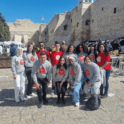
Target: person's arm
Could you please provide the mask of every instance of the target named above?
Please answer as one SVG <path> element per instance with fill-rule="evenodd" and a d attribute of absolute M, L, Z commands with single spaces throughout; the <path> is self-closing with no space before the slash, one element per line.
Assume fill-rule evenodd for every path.
<path fill-rule="evenodd" d="M 11 62 L 11 69 L 14 77 L 15 76 L 16 78 L 16 66 L 15 61 L 16 63 L 15 59 L 16 61 L 15 57 L 12 57 Z"/>
<path fill-rule="evenodd" d="M 93 76 L 93 78 L 88 82 L 91 84 L 93 84 L 97 82 L 95 81 L 99 78 L 100 74 L 100 71 L 98 66 L 94 66 L 96 67 L 93 67 L 92 73 L 94 73 Z"/>
<path fill-rule="evenodd" d="M 61 82 L 62 83 L 64 83 L 66 80 L 68 76 L 68 69 L 67 71 L 66 69 L 65 74 Z"/>
<path fill-rule="evenodd" d="M 50 62 L 49 65 L 47 72 L 48 72 L 48 83 L 50 83 L 51 77 L 51 71 L 52 67 Z"/>
<path fill-rule="evenodd" d="M 33 64 L 32 71 L 31 75 L 34 82 L 34 83 L 38 83 L 37 76 L 37 72 L 38 74 L 37 69 L 38 71 L 37 64 L 36 62 Z"/>
<path fill-rule="evenodd" d="M 33 63 L 30 62 L 29 64 L 28 59 L 28 54 L 26 52 L 23 56 L 25 61 L 25 66 L 28 67 L 33 67 Z"/>
<path fill-rule="evenodd" d="M 82 75 L 81 71 L 82 73 L 81 68 L 80 66 L 77 66 L 76 77 L 75 75 L 76 79 L 75 77 L 74 87 L 75 85 L 76 87 L 77 83 L 78 83 L 82 80 L 80 79 L 85 77 L 82 77 Z"/>

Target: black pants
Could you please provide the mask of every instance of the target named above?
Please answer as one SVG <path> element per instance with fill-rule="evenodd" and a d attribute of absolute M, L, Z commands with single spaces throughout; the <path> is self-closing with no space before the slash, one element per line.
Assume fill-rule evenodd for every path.
<path fill-rule="evenodd" d="M 60 100 L 60 95 L 62 92 L 62 100 L 64 100 L 65 92 L 67 89 L 67 81 L 65 81 L 60 89 L 60 83 L 62 82 L 56 82 L 56 86 L 57 90 L 56 88 L 57 92 L 58 100 Z"/>
<path fill-rule="evenodd" d="M 28 80 L 27 90 L 26 94 L 28 95 L 32 94 L 32 89 L 34 82 L 31 76 L 31 71 L 27 72 L 26 71 L 26 75 Z"/>
<path fill-rule="evenodd" d="M 38 77 L 38 82 L 41 86 L 42 85 L 42 89 L 41 91 L 41 88 L 41 87 L 39 87 L 40 89 L 38 91 L 37 89 L 37 93 L 39 101 L 42 102 L 44 100 L 46 100 L 47 89 L 47 85 L 48 81 L 47 78 L 39 79 Z M 42 96 L 42 91 L 43 90 L 43 99 Z"/>

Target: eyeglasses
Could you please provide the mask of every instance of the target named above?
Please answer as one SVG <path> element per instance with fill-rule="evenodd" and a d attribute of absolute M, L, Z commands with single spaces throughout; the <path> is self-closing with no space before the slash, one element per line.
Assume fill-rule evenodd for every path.
<path fill-rule="evenodd" d="M 42 47 L 45 45 L 40 45 Z"/>

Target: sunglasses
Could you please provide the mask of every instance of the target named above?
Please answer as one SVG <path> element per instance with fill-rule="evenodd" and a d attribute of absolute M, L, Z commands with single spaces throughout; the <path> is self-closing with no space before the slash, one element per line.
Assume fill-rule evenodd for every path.
<path fill-rule="evenodd" d="M 39 45 L 42 47 L 44 47 L 44 45 Z"/>

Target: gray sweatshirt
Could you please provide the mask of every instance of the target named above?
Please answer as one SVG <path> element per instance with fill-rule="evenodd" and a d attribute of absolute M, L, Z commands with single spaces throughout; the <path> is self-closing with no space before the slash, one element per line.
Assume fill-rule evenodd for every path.
<path fill-rule="evenodd" d="M 100 70 L 98 65 L 92 62 L 91 61 L 91 65 L 89 67 L 85 62 L 82 67 L 82 68 L 84 75 L 85 79 L 83 80 L 88 79 L 90 80 L 88 81 L 92 84 L 97 83 L 101 81 Z"/>
<path fill-rule="evenodd" d="M 95 57 L 94 52 L 91 52 L 90 55 L 93 60 L 91 61 L 95 63 L 96 63 L 96 61 Z"/>
<path fill-rule="evenodd" d="M 87 55 L 87 53 L 79 53 L 78 56 L 78 62 L 80 65 L 81 67 L 84 62 L 84 59 Z"/>
<path fill-rule="evenodd" d="M 51 67 L 52 67 L 50 62 L 47 60 L 46 59 L 45 63 L 41 63 L 40 60 L 38 60 L 34 62 L 32 70 L 32 74 L 31 75 L 35 83 L 39 82 L 37 80 L 37 78 L 47 78 L 49 83 L 51 79 Z"/>
<path fill-rule="evenodd" d="M 37 54 L 35 52 L 34 55 L 31 53 L 26 54 L 28 53 L 24 53 L 24 54 L 23 57 L 24 55 L 25 65 L 26 67 L 33 67 L 34 62 L 37 60 L 38 60 Z M 28 69 L 29 68 L 27 68 L 27 69 Z"/>
<path fill-rule="evenodd" d="M 64 83 L 66 80 L 68 76 L 68 70 L 66 70 L 62 65 L 60 69 L 57 69 L 57 65 L 56 64 L 53 68 L 53 79 L 52 77 L 53 81 L 54 82 L 61 81 L 61 83 Z"/>
<path fill-rule="evenodd" d="M 11 69 L 12 71 L 14 76 L 22 73 L 25 71 L 24 65 L 25 63 L 24 58 L 21 56 L 15 55 L 17 56 L 12 57 L 11 62 Z"/>
<path fill-rule="evenodd" d="M 72 84 L 74 86 L 78 85 L 80 82 L 82 77 L 83 78 L 84 77 L 81 70 L 81 66 L 76 62 L 72 65 L 69 65 L 68 67 L 69 77 Z"/>
<path fill-rule="evenodd" d="M 77 55 L 73 53 L 65 53 L 64 56 L 65 57 L 67 66 L 69 65 L 69 57 L 71 56 L 75 58 L 75 61 L 77 61 Z"/>

